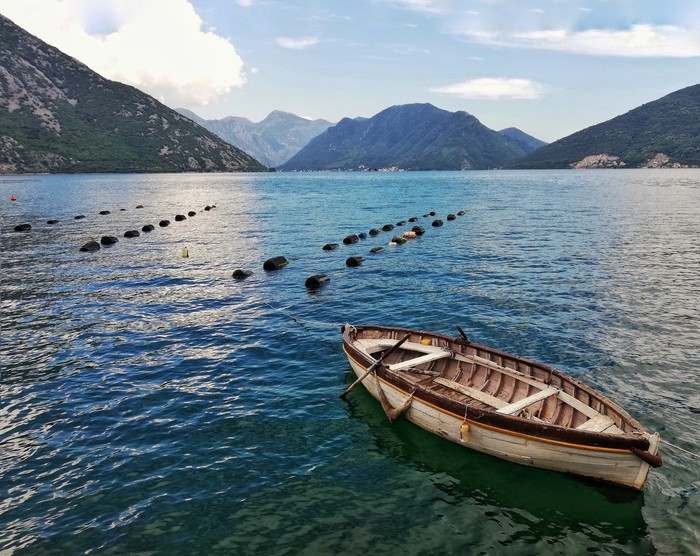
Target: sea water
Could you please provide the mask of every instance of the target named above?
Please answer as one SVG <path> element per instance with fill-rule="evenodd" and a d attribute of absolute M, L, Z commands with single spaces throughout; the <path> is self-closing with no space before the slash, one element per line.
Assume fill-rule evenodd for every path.
<path fill-rule="evenodd" d="M 454 334 L 459 324 L 472 340 L 553 365 L 600 390 L 673 445 L 700 453 L 700 170 L 588 171 L 29 176 L 0 178 L 1 243 L 0 508 L 0 554 L 697 554 L 700 546 L 700 460 L 664 443 L 665 466 L 652 472 L 642 495 L 557 474 L 504 462 L 452 444 L 401 420 L 390 424 L 378 404 L 361 387 L 339 400 L 353 377 L 341 347 L 340 326 L 345 323 L 397 325 Z M 389 246 L 390 238 L 415 224 L 396 225 L 414 216 L 427 233 L 403 245 Z M 85 241 L 114 234 L 120 242 L 93 254 L 78 252 Z M 342 238 L 390 223 L 396 229 L 346 246 Z M 331 278 L 321 289 L 308 291 L 304 280 L 322 272 Z M 264 272 L 263 261 L 283 255 L 290 263 L 279 271 Z M 122 233 L 151 223 L 156 230 L 128 240 Z M 245 281 L 230 277 L 239 268 L 254 271 Z M 347 257 L 363 256 L 362 266 L 347 268 Z M 32 224 L 30 233 L 12 231 L 22 223 Z M 335 251 L 321 250 L 325 243 L 341 243 Z M 178 223 L 175 214 L 198 213 Z"/>

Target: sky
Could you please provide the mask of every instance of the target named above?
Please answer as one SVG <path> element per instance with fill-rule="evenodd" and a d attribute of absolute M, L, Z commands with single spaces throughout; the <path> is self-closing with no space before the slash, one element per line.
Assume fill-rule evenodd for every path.
<path fill-rule="evenodd" d="M 684 87 L 700 83 L 700 0 L 363 0 L 0 0 L 0 12 L 34 35 L 74 57 L 107 78 L 133 85 L 173 108 L 185 107 L 208 120 L 240 115 L 257 122 L 276 109 L 308 118 L 336 122 L 345 117 L 369 117 L 392 105 L 427 102 L 449 111 L 465 110 L 493 129 L 516 127 L 548 143 L 611 118 Z"/>

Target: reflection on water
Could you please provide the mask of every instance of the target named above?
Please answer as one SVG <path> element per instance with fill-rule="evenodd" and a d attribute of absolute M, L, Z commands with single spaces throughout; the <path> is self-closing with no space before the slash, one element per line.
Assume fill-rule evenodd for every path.
<path fill-rule="evenodd" d="M 560 367 L 598 388 L 668 440 L 696 452 L 700 437 L 700 345 L 696 315 L 700 309 L 700 172 L 689 171 L 467 172 L 458 173 L 91 176 L 34 176 L 0 178 L 1 251 L 0 486 L 0 553 L 307 553 L 559 553 L 693 554 L 700 539 L 698 460 L 666 448 L 666 465 L 652 473 L 645 492 L 629 500 L 576 479 L 498 461 L 435 438 L 405 422 L 388 423 L 377 403 L 360 390 L 347 403 L 337 399 L 348 377 L 348 365 L 340 347 L 339 325 L 347 322 L 393 324 L 452 333 L 460 324 L 473 339 Z M 416 215 L 428 233 L 402 246 L 388 247 L 391 232 L 325 253 L 321 245 Z M 92 255 L 77 252 L 83 242 L 109 234 L 120 238 L 119 244 Z M 467 215 L 436 229 L 422 215 L 434 210 L 438 217 L 466 209 Z M 304 288 L 306 277 L 323 271 L 332 280 L 313 294 Z M 280 272 L 264 273 L 262 261 L 281 254 L 291 262 Z M 155 231 L 127 240 L 123 232 L 156 223 Z M 364 265 L 349 270 L 344 261 L 351 255 L 365 256 Z M 230 278 L 236 267 L 254 271 L 246 281 Z M 12 232 L 18 223 L 32 223 L 31 233 Z M 173 216 L 192 210 L 198 214 L 178 223 Z M 369 255 L 369 248 L 382 245 L 385 253 Z M 156 226 L 163 217 L 173 222 L 166 229 Z"/>

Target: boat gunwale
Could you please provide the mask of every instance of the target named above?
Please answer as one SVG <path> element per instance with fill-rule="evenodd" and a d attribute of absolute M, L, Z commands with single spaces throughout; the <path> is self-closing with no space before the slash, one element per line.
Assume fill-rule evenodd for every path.
<path fill-rule="evenodd" d="M 380 331 L 394 331 L 400 334 L 412 333 L 440 339 L 452 344 L 457 343 L 500 356 L 538 368 L 576 386 L 606 404 L 639 432 L 613 435 L 602 432 L 582 430 L 553 424 L 538 422 L 508 414 L 497 413 L 495 409 L 480 408 L 466 402 L 457 400 L 409 380 L 399 371 L 392 371 L 382 364 L 376 370 L 378 377 L 407 395 L 415 389 L 414 397 L 437 408 L 437 409 L 478 425 L 490 426 L 507 433 L 527 436 L 536 439 L 568 444 L 583 447 L 612 449 L 629 451 L 633 448 L 645 451 L 650 448 L 649 433 L 639 423 L 617 404 L 585 384 L 553 367 L 493 348 L 438 333 L 406 328 L 375 325 L 364 325 L 360 326 L 346 326 L 343 332 L 343 340 L 345 353 L 362 367 L 367 368 L 375 361 L 354 346 L 350 336 L 351 329 L 361 330 L 374 329 Z M 525 377 L 540 381 L 530 374 Z"/>

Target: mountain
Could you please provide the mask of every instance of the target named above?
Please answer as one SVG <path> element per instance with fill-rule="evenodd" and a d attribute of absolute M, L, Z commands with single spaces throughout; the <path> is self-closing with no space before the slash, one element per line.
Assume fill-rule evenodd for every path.
<path fill-rule="evenodd" d="M 484 126 L 473 116 L 465 112 L 449 112 L 428 104 L 411 104 L 390 107 L 368 119 L 361 118 L 355 119 L 345 118 L 312 140 L 298 153 L 278 168 L 283 171 L 306 170 L 348 170 L 368 168 L 393 168 L 409 170 L 455 170 L 496 168 L 520 158 L 531 151 L 516 141 Z"/>
<path fill-rule="evenodd" d="M 132 87 L 105 79 L 81 63 L 31 35 L 0 14 L 0 173 L 11 174 L 45 172 L 77 173 L 108 172 L 255 171 L 265 171 L 265 167 L 248 155 L 142 92 Z"/>
<path fill-rule="evenodd" d="M 510 127 L 497 132 L 511 140 L 523 148 L 527 152 L 532 152 L 547 144 L 547 143 L 528 134 L 514 127 Z"/>
<path fill-rule="evenodd" d="M 261 122 L 255 123 L 246 118 L 231 116 L 223 119 L 213 120 L 205 120 L 189 110 L 180 108 L 179 112 L 228 142 L 246 152 L 267 166 L 274 167 L 281 165 L 294 155 L 312 139 L 333 125 L 332 123 L 321 119 L 309 120 L 290 113 L 279 111 L 273 111 Z"/>
<path fill-rule="evenodd" d="M 700 85 L 694 85 L 680 90 L 643 105 L 615 118 L 580 131 L 541 148 L 509 166 L 515 168 L 623 167 L 695 166 L 700 165 Z"/>

